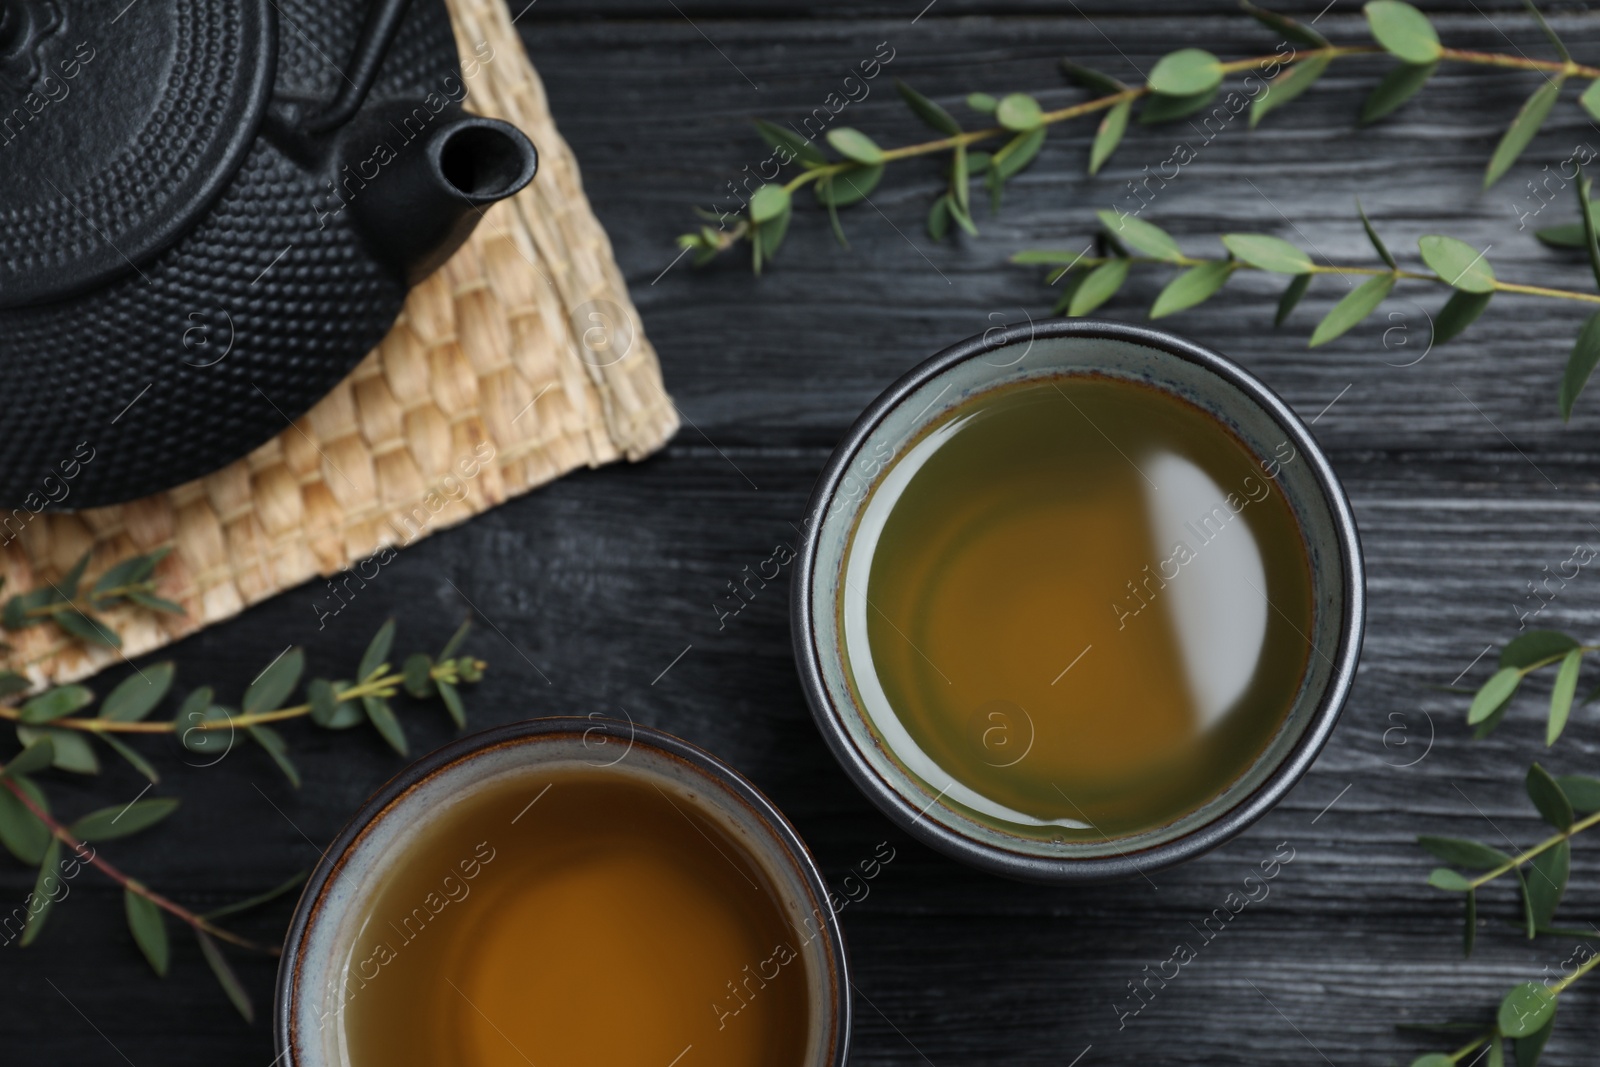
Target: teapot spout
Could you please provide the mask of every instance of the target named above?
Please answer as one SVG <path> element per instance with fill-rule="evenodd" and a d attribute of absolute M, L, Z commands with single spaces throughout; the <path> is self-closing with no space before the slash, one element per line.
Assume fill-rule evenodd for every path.
<path fill-rule="evenodd" d="M 524 133 L 505 121 L 458 113 L 442 122 L 418 143 L 406 145 L 382 169 L 349 203 L 367 240 L 412 286 L 436 270 L 465 242 L 489 205 L 518 193 L 534 178 L 538 162 L 536 148 Z"/>

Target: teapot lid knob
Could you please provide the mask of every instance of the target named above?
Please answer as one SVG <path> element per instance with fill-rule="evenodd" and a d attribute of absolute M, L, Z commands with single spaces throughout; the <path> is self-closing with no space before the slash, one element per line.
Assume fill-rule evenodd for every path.
<path fill-rule="evenodd" d="M 278 32 L 270 0 L 122 0 L 0 0 L 0 308 L 38 303 L 78 293 L 130 272 L 177 240 L 201 219 L 252 146 L 273 87 Z"/>

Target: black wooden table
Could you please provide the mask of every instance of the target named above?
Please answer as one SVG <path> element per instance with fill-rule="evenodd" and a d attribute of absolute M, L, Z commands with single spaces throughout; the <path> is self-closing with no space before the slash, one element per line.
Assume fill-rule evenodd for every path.
<path fill-rule="evenodd" d="M 887 76 L 955 105 L 967 91 L 1037 90 L 1048 107 L 1080 98 L 1056 73 L 1063 54 L 1132 80 L 1172 48 L 1196 44 L 1228 57 L 1270 52 L 1275 39 L 1222 2 L 1045 2 L 541 0 L 518 21 L 662 360 L 686 425 L 667 451 L 643 464 L 579 473 L 409 549 L 319 634 L 312 586 L 286 594 L 173 649 L 182 677 L 236 694 L 288 642 L 307 644 L 312 671 L 345 667 L 385 616 L 399 617 L 402 647 L 437 648 L 472 600 L 483 620 L 472 645 L 492 666 L 468 700 L 474 726 L 538 715 L 621 711 L 707 747 L 747 774 L 787 812 L 835 880 L 887 839 L 897 857 L 843 915 L 856 989 L 855 1062 L 866 1064 L 1402 1063 L 1433 1047 L 1396 1024 L 1456 1018 L 1484 1022 L 1507 986 L 1561 966 L 1574 942 L 1519 937 L 1511 887 L 1487 890 L 1478 955 L 1461 961 L 1459 900 L 1427 888 L 1419 831 L 1528 843 L 1543 835 L 1519 781 L 1535 757 L 1562 773 L 1597 769 L 1593 711 L 1584 711 L 1550 754 L 1532 699 L 1489 741 L 1469 739 L 1462 698 L 1440 687 L 1480 682 L 1534 583 L 1600 536 L 1596 394 L 1563 426 L 1554 403 L 1560 370 L 1583 313 L 1577 306 L 1501 296 L 1465 337 L 1420 359 L 1438 293 L 1404 287 L 1374 318 L 1336 343 L 1308 352 L 1304 337 L 1343 288 L 1317 286 L 1290 329 L 1271 329 L 1273 290 L 1247 280 L 1169 325 L 1242 361 L 1314 424 L 1353 500 L 1369 565 L 1370 625 L 1356 690 L 1329 748 L 1286 801 L 1238 840 L 1179 869 L 1104 888 L 1054 889 L 1009 883 L 948 862 L 895 831 L 845 780 L 814 730 L 790 661 L 787 584 L 771 582 L 735 617 L 718 619 L 726 584 L 791 540 L 814 477 L 843 428 L 884 385 L 931 352 L 997 323 L 1047 315 L 1053 297 L 1036 270 L 1007 265 L 1018 247 L 1083 245 L 1094 218 L 1190 130 L 1138 126 L 1100 178 L 1083 176 L 1091 123 L 1056 127 L 1038 163 L 1012 183 L 998 218 L 979 210 L 980 237 L 935 246 L 921 228 L 938 176 L 930 162 L 894 167 L 868 207 L 847 212 L 851 248 L 838 248 L 816 209 L 803 209 L 773 270 L 755 279 L 740 261 L 693 271 L 672 242 L 745 166 L 767 157 L 749 118 L 799 119 L 886 41 L 895 58 L 847 120 L 893 145 L 916 133 Z M 1480 191 L 1482 163 L 1537 75 L 1446 67 L 1411 106 L 1363 133 L 1353 119 L 1387 60 L 1339 62 L 1309 94 L 1252 131 L 1240 119 L 1209 143 L 1144 213 L 1198 250 L 1232 229 L 1278 232 L 1338 262 L 1371 262 L 1354 198 L 1413 263 L 1417 236 L 1440 231 L 1485 246 L 1502 278 L 1582 288 L 1587 268 L 1537 245 L 1518 215 L 1540 207 L 1525 185 L 1600 136 L 1567 97 L 1517 169 L 1489 193 Z M 6 1064 L 262 1064 L 273 1058 L 267 1027 L 240 1022 L 189 941 L 177 940 L 171 977 L 155 981 L 132 945 L 113 886 L 84 876 L 35 948 L 0 950 L 0 1024 Z M 292 791 L 258 750 L 197 770 L 168 755 L 163 788 L 187 801 L 164 830 L 117 843 L 117 862 L 196 909 L 245 895 L 308 866 L 364 797 L 401 765 L 377 738 L 291 728 L 306 784 Z M 1427 3 L 1449 44 L 1546 56 L 1549 47 L 1514 2 Z M 1580 985 L 1563 1001 L 1549 1063 L 1593 1062 L 1600 992 Z M 1292 849 L 1267 898 L 1243 909 L 1209 942 L 1196 930 L 1261 861 Z M 1593 632 L 1600 582 L 1590 567 L 1546 606 L 1537 623 Z M 138 791 L 139 779 L 121 767 L 95 782 L 54 785 L 57 807 L 73 813 Z M 1579 844 L 1565 917 L 1581 927 L 1600 905 L 1594 851 Z M 1135 1016 L 1128 991 L 1187 940 L 1200 952 Z M 1338 41 L 1368 39 L 1355 0 L 1335 0 L 1317 25 Z M 1569 13 L 1556 21 L 1581 59 L 1600 57 L 1600 18 Z M 1104 314 L 1137 320 L 1160 282 L 1143 275 Z M 411 713 L 414 740 L 431 747 L 451 736 L 443 714 Z M 270 998 L 272 963 L 243 958 L 240 971 L 263 1009 Z M 239 923 L 253 937 L 280 937 L 286 902 Z M 0 897 L 21 900 L 33 876 L 5 859 Z M 1536 224 L 1575 218 L 1568 188 Z M 1309 19 L 1322 4 L 1287 5 Z"/>

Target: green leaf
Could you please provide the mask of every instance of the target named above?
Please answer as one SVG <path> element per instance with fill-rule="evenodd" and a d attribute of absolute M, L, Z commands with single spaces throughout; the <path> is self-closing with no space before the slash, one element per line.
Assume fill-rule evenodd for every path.
<path fill-rule="evenodd" d="M 108 732 L 102 732 L 99 739 L 125 760 L 137 771 L 153 784 L 159 783 L 160 777 L 154 767 L 135 750 Z"/>
<path fill-rule="evenodd" d="M 248 994 L 219 947 L 212 937 L 201 930 L 196 929 L 195 934 L 205 959 L 231 1003 L 248 1022 L 254 1023 L 254 1010 Z"/>
<path fill-rule="evenodd" d="M 458 652 L 471 630 L 471 621 L 470 616 L 459 625 L 438 655 L 437 660 L 442 661 L 450 659 Z"/>
<path fill-rule="evenodd" d="M 1128 99 L 1119 103 L 1106 112 L 1100 123 L 1092 146 L 1088 170 L 1089 175 L 1095 175 L 1114 152 L 1125 134 L 1132 107 L 1132 100 Z"/>
<path fill-rule="evenodd" d="M 1510 709 L 1510 701 L 1503 704 L 1475 727 L 1473 731 L 1474 740 L 1481 740 L 1490 735 L 1501 723 Z"/>
<path fill-rule="evenodd" d="M 1535 21 L 1546 35 L 1562 62 L 1572 62 L 1572 56 L 1564 43 L 1549 24 L 1544 17 L 1533 0 L 1524 0 L 1524 4 Z"/>
<path fill-rule="evenodd" d="M 1564 729 L 1571 711 L 1583 655 L 1582 649 L 1575 649 L 1564 657 L 1553 685 L 1547 729 L 1547 747 L 1554 744 Z"/>
<path fill-rule="evenodd" d="M 1595 80 L 1586 88 L 1577 101 L 1592 118 L 1600 119 L 1600 80 Z"/>
<path fill-rule="evenodd" d="M 401 756 L 408 756 L 408 748 L 403 729 L 386 701 L 378 697 L 364 696 L 360 699 L 368 719 L 387 743 Z"/>
<path fill-rule="evenodd" d="M 1387 274 L 1373 277 L 1342 298 L 1326 315 L 1313 332 L 1309 345 L 1315 347 L 1341 336 L 1371 314 L 1391 292 L 1396 282 L 1395 276 Z"/>
<path fill-rule="evenodd" d="M 1515 987 L 1506 995 L 1499 1008 L 1497 1019 L 1500 1032 L 1506 1036 L 1514 1038 L 1525 1037 L 1535 1032 L 1551 1019 L 1556 1009 L 1557 997 L 1544 983 L 1526 982 Z"/>
<path fill-rule="evenodd" d="M 998 100 L 989 93 L 975 92 L 968 95 L 966 102 L 969 108 L 978 112 L 991 114 L 995 112 L 998 106 Z"/>
<path fill-rule="evenodd" d="M 14 671 L 6 670 L 0 670 L 0 699 L 27 691 L 32 684 L 27 677 Z"/>
<path fill-rule="evenodd" d="M 1548 927 L 1566 891 L 1570 869 L 1571 851 L 1569 842 L 1562 841 L 1533 859 L 1527 880 L 1528 894 L 1528 906 L 1532 913 L 1537 928 Z"/>
<path fill-rule="evenodd" d="M 1469 892 L 1473 888 L 1469 880 L 1457 872 L 1449 868 L 1441 867 L 1434 869 L 1429 875 L 1428 884 L 1438 889 L 1455 892 Z"/>
<path fill-rule="evenodd" d="M 1491 187 L 1519 157 L 1545 120 L 1559 95 L 1565 76 L 1558 73 L 1554 78 L 1541 85 L 1525 102 L 1497 146 L 1486 169 L 1483 188 Z"/>
<path fill-rule="evenodd" d="M 828 161 L 824 153 L 810 141 L 788 129 L 764 120 L 756 120 L 755 124 L 760 134 L 767 143 L 775 148 L 781 148 L 793 155 L 798 162 L 807 167 L 814 167 L 826 165 Z"/>
<path fill-rule="evenodd" d="M 1494 1033 L 1489 1040 L 1487 1060 L 1485 1067 L 1505 1067 L 1504 1048 L 1500 1034 Z"/>
<path fill-rule="evenodd" d="M 1480 294 L 1493 292 L 1495 284 L 1494 274 L 1483 253 L 1463 241 L 1443 235 L 1429 235 L 1419 239 L 1419 251 L 1424 262 L 1449 285 L 1458 290 Z"/>
<path fill-rule="evenodd" d="M 762 258 L 768 260 L 772 259 L 785 237 L 791 218 L 791 211 L 787 203 L 777 216 L 757 225 L 754 240 L 760 251 Z"/>
<path fill-rule="evenodd" d="M 1590 182 L 1583 174 L 1579 167 L 1578 180 L 1574 183 L 1579 207 L 1580 220 L 1584 229 L 1584 246 L 1597 286 L 1600 286 L 1600 227 L 1597 223 L 1595 212 L 1590 200 Z"/>
<path fill-rule="evenodd" d="M 293 648 L 282 654 L 264 669 L 246 690 L 241 705 L 241 710 L 248 715 L 276 710 L 284 706 L 287 699 L 298 683 L 304 668 L 304 654 L 301 648 Z"/>
<path fill-rule="evenodd" d="M 312 707 L 311 718 L 316 725 L 329 729 L 348 729 L 363 722 L 366 716 L 354 701 L 338 700 L 333 684 L 324 679 L 315 679 L 308 685 L 308 697 Z"/>
<path fill-rule="evenodd" d="M 107 596 L 117 589 L 144 581 L 153 573 L 155 567 L 168 553 L 170 549 L 162 549 L 155 553 L 131 557 L 114 565 L 103 573 L 93 584 L 90 591 L 91 600 Z"/>
<path fill-rule="evenodd" d="M 941 241 L 948 235 L 951 219 L 951 213 L 950 209 L 951 201 L 948 194 L 944 194 L 935 199 L 930 209 L 926 226 L 929 236 L 936 241 Z"/>
<path fill-rule="evenodd" d="M 1073 296 L 1067 312 L 1070 317 L 1079 317 L 1089 314 L 1116 294 L 1126 280 L 1130 265 L 1128 259 L 1116 258 L 1107 261 L 1090 271 Z"/>
<path fill-rule="evenodd" d="M 1246 0 L 1242 0 L 1240 6 L 1247 13 L 1269 29 L 1279 34 L 1292 43 L 1308 48 L 1322 48 L 1330 46 L 1328 40 L 1309 26 L 1286 16 L 1260 8 Z"/>
<path fill-rule="evenodd" d="M 1585 230 L 1581 222 L 1560 224 L 1536 230 L 1534 234 L 1537 240 L 1549 247 L 1561 249 L 1584 248 L 1586 243 Z"/>
<path fill-rule="evenodd" d="M 1430 835 L 1420 835 L 1417 840 L 1419 845 L 1436 858 L 1446 863 L 1474 870 L 1489 870 L 1509 862 L 1511 857 L 1500 851 L 1474 840 Z"/>
<path fill-rule="evenodd" d="M 1220 85 L 1224 73 L 1220 61 L 1212 53 L 1196 48 L 1185 48 L 1170 53 L 1160 59 L 1149 74 L 1148 85 L 1154 92 L 1174 96 L 1185 96 L 1209 91 Z"/>
<path fill-rule="evenodd" d="M 140 591 L 133 591 L 128 594 L 128 599 L 139 605 L 151 610 L 182 616 L 186 614 L 185 609 L 179 604 L 151 593 Z"/>
<path fill-rule="evenodd" d="M 465 728 L 466 720 L 464 705 L 458 691 L 455 686 L 448 682 L 440 681 L 437 685 L 438 693 L 453 721 L 458 729 Z"/>
<path fill-rule="evenodd" d="M 1226 261 L 1215 261 L 1201 264 L 1182 272 L 1163 288 L 1149 312 L 1149 318 L 1156 319 L 1198 305 L 1216 293 L 1225 284 L 1235 268 L 1233 263 Z"/>
<path fill-rule="evenodd" d="M 125 913 L 129 929 L 137 945 L 158 976 L 166 976 L 170 960 L 170 947 L 160 908 L 145 897 L 125 888 L 124 893 Z"/>
<path fill-rule="evenodd" d="M 143 720 L 165 696 L 169 690 L 175 674 L 174 664 L 170 661 L 157 664 L 128 677 L 111 691 L 101 703 L 98 713 L 99 718 L 110 721 L 131 722 Z"/>
<path fill-rule="evenodd" d="M 1530 1035 L 1516 1039 L 1513 1043 L 1515 1057 L 1518 1067 L 1537 1067 L 1544 1047 L 1548 1040 L 1553 1029 L 1553 1015 L 1543 1026 Z"/>
<path fill-rule="evenodd" d="M 876 165 L 884 162 L 883 150 L 866 135 L 851 127 L 838 127 L 828 132 L 825 137 L 829 144 L 844 157 L 855 162 L 871 165 Z"/>
<path fill-rule="evenodd" d="M 34 888 L 27 905 L 28 915 L 19 944 L 22 948 L 31 945 L 41 933 L 50 912 L 57 901 L 55 894 L 60 885 L 60 864 L 61 842 L 52 837 L 46 846 L 43 857 L 39 865 Z"/>
<path fill-rule="evenodd" d="M 1112 95 L 1127 91 L 1128 86 L 1115 78 L 1064 58 L 1059 62 L 1063 73 L 1071 82 L 1100 96 Z"/>
<path fill-rule="evenodd" d="M 1589 815 L 1600 811 L 1600 779 L 1581 775 L 1568 775 L 1555 780 L 1575 810 Z"/>
<path fill-rule="evenodd" d="M 1265 91 L 1256 96 L 1251 105 L 1249 124 L 1252 129 L 1271 111 L 1293 100 L 1306 91 L 1325 71 L 1331 62 L 1331 57 L 1319 56 L 1295 64 L 1271 81 Z"/>
<path fill-rule="evenodd" d="M 1487 307 L 1492 297 L 1493 293 L 1472 293 L 1457 290 L 1452 294 L 1433 321 L 1433 342 L 1443 344 L 1455 338 L 1476 320 Z"/>
<path fill-rule="evenodd" d="M 1520 684 L 1522 677 L 1521 669 L 1513 667 L 1503 667 L 1490 677 L 1477 692 L 1470 706 L 1467 720 L 1469 725 L 1481 722 L 1492 713 L 1508 702 Z"/>
<path fill-rule="evenodd" d="M 1305 253 L 1290 243 L 1274 236 L 1259 234 L 1226 234 L 1221 239 L 1223 244 L 1236 258 L 1253 267 L 1270 272 L 1304 276 L 1314 264 Z"/>
<path fill-rule="evenodd" d="M 962 217 L 966 217 L 970 213 L 969 158 L 966 147 L 958 145 L 952 152 L 951 185 L 952 203 L 958 208 Z M 965 225 L 970 226 L 970 218 Z"/>
<path fill-rule="evenodd" d="M 1281 326 L 1303 297 L 1312 282 L 1313 275 L 1308 273 L 1300 275 L 1293 279 L 1285 289 L 1280 298 L 1274 320 L 1274 326 Z"/>
<path fill-rule="evenodd" d="M 85 551 L 55 586 L 62 595 L 61 599 L 70 599 L 77 595 L 82 578 L 90 559 L 93 550 L 92 548 Z"/>
<path fill-rule="evenodd" d="M 1374 122 L 1400 107 L 1424 86 L 1436 69 L 1437 63 L 1432 62 L 1423 64 L 1401 63 L 1388 72 L 1365 101 L 1360 116 L 1360 122 L 1364 125 Z"/>
<path fill-rule="evenodd" d="M 935 130 L 948 136 L 955 136 L 962 132 L 960 125 L 943 107 L 919 93 L 902 80 L 896 78 L 894 86 L 910 108 L 923 122 Z"/>
<path fill-rule="evenodd" d="M 765 222 L 789 211 L 790 195 L 784 185 L 769 183 L 758 188 L 752 196 L 749 203 L 749 213 L 752 220 L 758 224 Z"/>
<path fill-rule="evenodd" d="M 1010 93 L 999 101 L 995 113 L 997 121 L 1004 127 L 1015 132 L 1027 132 L 1041 125 L 1043 121 L 1042 111 L 1036 99 L 1030 95 L 1022 93 Z"/>
<path fill-rule="evenodd" d="M 15 756 L 3 769 L 4 776 L 13 778 L 33 774 L 51 767 L 54 762 L 54 745 L 52 739 L 47 736 L 37 740 Z"/>
<path fill-rule="evenodd" d="M 1456 1061 L 1451 1056 L 1441 1053 L 1430 1053 L 1417 1058 L 1412 1062 L 1411 1067 L 1456 1067 Z"/>
<path fill-rule="evenodd" d="M 395 619 L 389 619 L 380 628 L 370 642 L 362 657 L 358 667 L 357 676 L 360 681 L 366 681 L 376 674 L 385 664 L 388 658 L 395 634 Z"/>
<path fill-rule="evenodd" d="M 253 725 L 246 727 L 247 734 L 264 748 L 294 788 L 299 789 L 302 783 L 301 777 L 289 754 L 288 745 L 277 731 L 266 725 Z"/>
<path fill-rule="evenodd" d="M 1542 661 L 1553 661 L 1579 645 L 1579 641 L 1564 633 L 1551 630 L 1532 630 L 1508 642 L 1499 655 L 1499 667 L 1529 668 Z"/>
<path fill-rule="evenodd" d="M 1147 95 L 1140 113 L 1140 123 L 1146 125 L 1156 124 L 1170 121 L 1192 114 L 1205 108 L 1217 97 L 1218 90 L 1214 88 L 1188 95 L 1173 95 L 1156 92 Z"/>
<path fill-rule="evenodd" d="M 86 736 L 74 730 L 58 727 L 32 727 L 19 725 L 16 732 L 19 740 L 25 747 L 36 743 L 41 739 L 47 737 L 51 739 L 53 747 L 53 766 L 59 769 L 81 774 L 94 775 L 100 772 L 100 764 Z"/>
<path fill-rule="evenodd" d="M 986 179 L 993 187 L 1012 177 L 1033 161 L 1045 140 L 1046 131 L 1042 126 L 1026 132 L 1021 133 L 999 149 L 992 157 L 992 164 Z"/>
<path fill-rule="evenodd" d="M 42 862 L 47 847 L 53 838 L 49 828 L 36 816 L 5 785 L 0 785 L 0 843 L 25 865 L 36 866 Z M 19 784 L 26 792 L 32 783 Z"/>
<path fill-rule="evenodd" d="M 1537 936 L 1538 926 L 1533 912 L 1532 899 L 1527 882 L 1521 869 L 1514 867 L 1513 872 L 1519 887 L 1523 905 L 1524 923 L 1527 938 L 1531 940 Z"/>
<path fill-rule="evenodd" d="M 424 699 L 433 695 L 434 683 L 431 673 L 433 666 L 433 660 L 423 653 L 414 653 L 406 658 L 402 670 L 403 683 L 407 692 L 414 697 Z"/>
<path fill-rule="evenodd" d="M 1600 311 L 1587 318 L 1575 341 L 1564 371 L 1558 394 L 1559 409 L 1564 420 L 1570 419 L 1573 407 L 1600 359 Z"/>
<path fill-rule="evenodd" d="M 1410 4 L 1394 0 L 1372 0 L 1363 7 L 1374 37 L 1383 48 L 1406 63 L 1417 64 L 1432 63 L 1439 58 L 1442 48 L 1438 35 L 1426 16 Z"/>
<path fill-rule="evenodd" d="M 208 686 L 189 694 L 174 721 L 180 744 L 188 750 L 197 754 L 221 758 L 231 750 L 234 734 L 232 727 L 207 729 L 204 724 L 222 722 L 230 717 L 227 709 L 210 703 L 212 693 Z"/>
<path fill-rule="evenodd" d="M 1107 231 L 1138 251 L 1160 260 L 1176 263 L 1181 262 L 1183 255 L 1175 240 L 1162 229 L 1133 215 L 1119 215 L 1115 210 L 1099 210 L 1096 215 Z"/>
<path fill-rule="evenodd" d="M 1359 200 L 1357 199 L 1356 206 L 1367 237 L 1382 261 L 1392 270 L 1399 270 L 1397 262 L 1377 233 Z"/>
<path fill-rule="evenodd" d="M 1544 820 L 1559 830 L 1565 831 L 1571 827 L 1574 817 L 1573 807 L 1552 776 L 1537 763 L 1530 766 L 1525 782 L 1528 795 Z"/>
<path fill-rule="evenodd" d="M 300 871 L 289 879 L 275 887 L 263 892 L 206 912 L 201 917 L 211 922 L 261 906 L 299 889 L 305 882 L 309 874 L 309 871 Z"/>
<path fill-rule="evenodd" d="M 72 609 L 68 609 L 55 614 L 54 619 L 59 626 L 71 635 L 89 643 L 114 648 L 121 648 L 121 638 L 97 617 Z"/>
<path fill-rule="evenodd" d="M 813 186 L 818 202 L 835 207 L 849 206 L 866 198 L 880 181 L 884 172 L 884 166 L 880 164 L 842 172 Z"/>
<path fill-rule="evenodd" d="M 93 702 L 93 693 L 84 686 L 75 684 L 56 687 L 32 698 L 20 707 L 20 721 L 29 724 L 39 724 L 51 722 L 71 714 Z"/>
<path fill-rule="evenodd" d="M 180 806 L 177 798 L 154 798 L 147 800 L 139 800 L 124 806 L 115 806 L 99 809 L 78 819 L 69 827 L 71 834 L 81 840 L 96 842 L 112 840 L 133 835 L 153 826 L 170 816 Z"/>

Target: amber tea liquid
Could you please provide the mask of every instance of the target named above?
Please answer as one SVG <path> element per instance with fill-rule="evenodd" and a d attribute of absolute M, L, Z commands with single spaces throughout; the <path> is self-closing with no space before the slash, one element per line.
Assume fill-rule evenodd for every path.
<path fill-rule="evenodd" d="M 340 990 L 331 995 L 323 1025 L 341 1025 L 349 1067 L 590 1067 L 597 1064 L 694 1067 L 800 1067 L 806 1054 L 809 1008 L 803 941 L 820 935 L 815 926 L 788 922 L 758 865 L 691 801 L 628 773 L 588 767 L 533 772 L 486 786 L 459 803 L 409 847 L 368 908 Z"/>
<path fill-rule="evenodd" d="M 1287 440 L 1271 455 L 1257 456 L 1211 415 L 1160 389 L 1110 377 L 1082 375 L 1036 380 L 983 393 L 951 411 L 896 453 L 862 510 L 845 566 L 840 619 L 853 690 L 892 755 L 947 803 L 1012 832 L 1073 841 L 1135 834 L 1170 823 L 1219 794 L 1251 765 L 1286 720 L 1311 656 L 1312 586 L 1303 537 L 1276 477 L 1298 458 Z"/>

